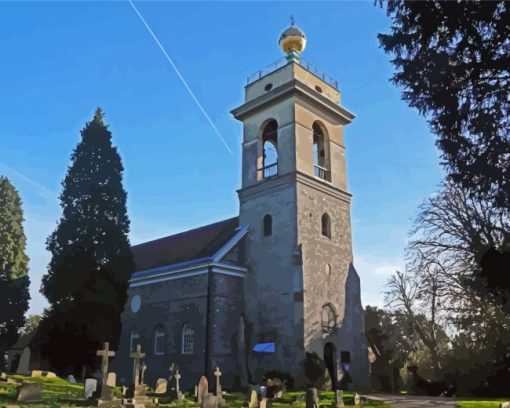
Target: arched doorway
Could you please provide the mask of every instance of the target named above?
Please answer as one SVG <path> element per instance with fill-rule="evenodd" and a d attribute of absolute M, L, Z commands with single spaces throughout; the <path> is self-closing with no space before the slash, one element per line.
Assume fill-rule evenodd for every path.
<path fill-rule="evenodd" d="M 337 382 L 336 352 L 336 348 L 333 343 L 327 342 L 324 347 L 324 361 L 329 373 L 331 379 L 333 392 L 337 390 L 338 380 Z"/>
<path fill-rule="evenodd" d="M 14 374 L 15 373 L 17 372 L 19 365 L 21 357 L 19 353 L 17 354 L 16 354 L 12 360 L 10 368 L 10 372 Z"/>

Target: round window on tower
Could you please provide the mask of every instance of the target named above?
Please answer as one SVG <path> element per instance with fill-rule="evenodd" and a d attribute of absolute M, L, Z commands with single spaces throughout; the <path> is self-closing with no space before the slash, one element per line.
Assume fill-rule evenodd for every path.
<path fill-rule="evenodd" d="M 323 92 L 321 87 L 317 86 L 315 86 L 315 90 L 320 93 L 322 93 Z"/>
<path fill-rule="evenodd" d="M 269 84 L 266 84 L 264 88 L 266 92 L 267 91 L 268 91 L 272 89 L 273 85 L 272 83 L 267 83 Z"/>
<path fill-rule="evenodd" d="M 131 310 L 133 313 L 137 313 L 140 310 L 141 306 L 141 298 L 139 295 L 135 295 L 131 300 L 131 305 L 130 303 Z"/>

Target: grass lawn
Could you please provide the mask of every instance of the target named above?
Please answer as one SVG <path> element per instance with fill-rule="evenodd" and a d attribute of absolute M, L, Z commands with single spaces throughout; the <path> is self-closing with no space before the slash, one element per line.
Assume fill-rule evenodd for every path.
<path fill-rule="evenodd" d="M 8 377 L 14 380 L 35 382 L 43 384 L 43 403 L 34 403 L 16 404 L 16 389 L 19 385 L 4 382 L 0 382 L 0 408 L 8 406 L 13 406 L 25 408 L 40 408 L 73 407 L 77 405 L 66 403 L 66 404 L 58 402 L 58 398 L 81 398 L 83 395 L 83 384 L 72 384 L 60 378 L 29 377 L 14 375 Z M 281 408 L 291 406 L 297 408 L 305 408 L 304 391 L 290 391 L 283 394 L 283 398 L 272 403 L 273 408 Z M 229 408 L 236 408 L 247 407 L 247 403 L 245 394 L 239 393 L 230 393 L 224 396 Z M 200 406 L 191 398 L 187 398 L 181 401 L 171 402 L 164 397 L 160 399 L 160 406 L 164 407 L 195 408 Z M 319 392 L 320 403 L 321 407 L 328 407 L 332 405 L 334 401 L 334 392 Z M 390 408 L 390 406 L 379 401 L 364 401 L 363 405 L 366 406 L 382 408 Z M 350 393 L 344 393 L 344 403 L 348 406 L 354 406 L 354 396 Z M 120 388 L 116 388 L 114 392 L 116 396 L 121 396 Z M 468 405 L 465 407 L 470 407 L 473 405 Z"/>
<path fill-rule="evenodd" d="M 484 407 L 491 408 L 498 408 L 501 402 L 510 401 L 510 399 L 502 399 L 480 398 L 465 398 L 459 397 L 461 398 L 457 398 L 457 406 L 463 408 L 479 408 L 477 407 L 484 408 Z"/>

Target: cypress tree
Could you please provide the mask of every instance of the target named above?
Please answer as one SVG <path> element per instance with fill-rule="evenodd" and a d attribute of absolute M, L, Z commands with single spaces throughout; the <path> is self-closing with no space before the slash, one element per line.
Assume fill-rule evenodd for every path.
<path fill-rule="evenodd" d="M 72 154 L 70 167 L 63 183 L 63 190 L 60 196 L 62 215 L 56 229 L 48 238 L 47 248 L 52 254 L 47 273 L 43 278 L 41 290 L 51 305 L 40 325 L 38 336 L 43 357 L 47 358 L 56 371 L 72 371 L 78 375 L 83 365 L 94 367 L 96 363 L 95 352 L 102 341 L 109 341 L 114 348 L 118 343 L 121 328 L 120 318 L 126 299 L 127 283 L 134 267 L 128 236 L 129 226 L 126 205 L 127 195 L 122 184 L 123 167 L 117 149 L 112 144 L 112 135 L 103 119 L 104 113 L 98 108 L 91 122 L 87 122 L 81 133 L 81 140 Z"/>
<path fill-rule="evenodd" d="M 25 252 L 26 244 L 26 239 L 23 228 L 23 213 L 19 194 L 7 178 L 0 176 L 0 369 L 5 369 L 5 352 L 18 339 L 18 332 L 25 322 L 24 314 L 28 308 L 29 295 L 28 258 Z"/>

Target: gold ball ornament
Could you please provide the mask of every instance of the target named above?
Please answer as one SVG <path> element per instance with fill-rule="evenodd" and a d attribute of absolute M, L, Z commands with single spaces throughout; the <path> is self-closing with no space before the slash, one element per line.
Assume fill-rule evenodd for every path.
<path fill-rule="evenodd" d="M 279 41 L 279 45 L 283 52 L 288 53 L 293 51 L 298 53 L 302 53 L 306 46 L 306 36 L 302 30 L 295 26 L 290 26 L 281 33 Z"/>

